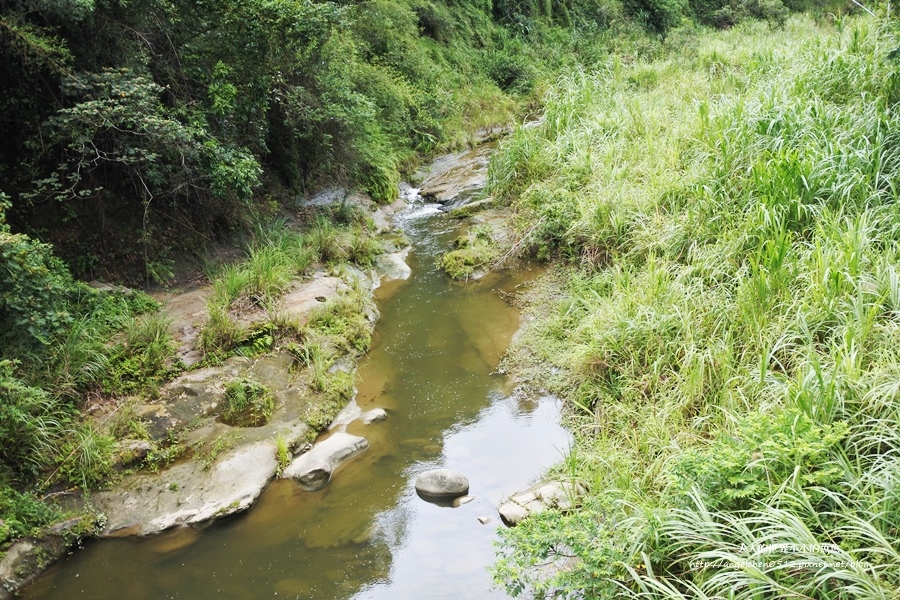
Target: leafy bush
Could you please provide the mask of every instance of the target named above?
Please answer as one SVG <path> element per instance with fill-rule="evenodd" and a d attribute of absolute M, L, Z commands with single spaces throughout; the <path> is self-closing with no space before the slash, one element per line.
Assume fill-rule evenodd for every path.
<path fill-rule="evenodd" d="M 519 94 L 526 94 L 531 91 L 537 78 L 537 72 L 532 62 L 526 55 L 524 46 L 519 44 L 512 44 L 508 47 L 487 52 L 484 59 L 484 67 L 486 75 L 501 89 L 508 92 Z"/>
<path fill-rule="evenodd" d="M 627 13 L 633 18 L 655 32 L 662 33 L 675 26 L 679 23 L 686 4 L 686 0 L 623 0 L 623 5 Z"/>
<path fill-rule="evenodd" d="M 679 457 L 673 467 L 676 489 L 680 491 L 684 504 L 691 502 L 690 495 L 695 488 L 701 493 L 706 506 L 713 510 L 745 510 L 770 497 L 783 485 L 790 484 L 796 489 L 808 488 L 815 498 L 821 499 L 823 494 L 813 488 L 842 492 L 848 488 L 843 469 L 838 461 L 841 445 L 848 433 L 848 426 L 843 422 L 821 425 L 799 410 L 778 409 L 772 414 L 753 413 L 740 420 L 733 436 L 721 435 L 703 450 L 692 450 Z"/>
<path fill-rule="evenodd" d="M 37 535 L 41 528 L 51 524 L 62 517 L 62 513 L 56 506 L 41 501 L 32 495 L 20 492 L 5 486 L 0 486 L 0 519 L 4 523 L 0 528 L 0 548 L 4 547 L 9 541 L 28 536 Z"/>
<path fill-rule="evenodd" d="M 10 349 L 16 347 L 34 348 L 46 345 L 72 321 L 68 306 L 74 283 L 68 271 L 59 259 L 54 256 L 50 245 L 38 242 L 25 235 L 0 231 L 0 321 L 6 325 L 0 335 L 4 355 L 8 354 Z"/>
<path fill-rule="evenodd" d="M 225 385 L 225 404 L 221 414 L 222 420 L 231 425 L 253 427 L 261 426 L 269 420 L 275 408 L 275 399 L 273 394 L 266 386 L 252 379 L 243 378 L 233 380 Z"/>
<path fill-rule="evenodd" d="M 615 525 L 625 516 L 613 504 L 592 498 L 587 505 L 579 507 L 577 513 L 564 514 L 557 510 L 551 510 L 529 517 L 513 528 L 497 528 L 502 543 L 498 551 L 498 559 L 490 570 L 494 581 L 514 597 L 526 594 L 538 598 L 556 594 L 561 597 L 612 598 L 620 588 L 615 582 L 626 574 L 622 564 L 631 558 L 623 548 L 627 546 L 629 533 Z"/>

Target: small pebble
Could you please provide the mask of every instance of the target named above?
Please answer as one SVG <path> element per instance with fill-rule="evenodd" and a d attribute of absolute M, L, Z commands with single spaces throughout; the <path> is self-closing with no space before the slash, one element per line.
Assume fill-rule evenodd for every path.
<path fill-rule="evenodd" d="M 475 498 L 474 496 L 466 495 L 454 499 L 452 503 L 453 507 L 458 507 L 464 504 L 466 504 L 474 500 Z"/>

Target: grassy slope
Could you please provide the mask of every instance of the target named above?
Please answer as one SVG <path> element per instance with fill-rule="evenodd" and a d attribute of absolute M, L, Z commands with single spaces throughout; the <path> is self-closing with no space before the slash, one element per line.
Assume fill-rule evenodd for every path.
<path fill-rule="evenodd" d="M 794 17 L 782 30 L 748 22 L 727 32 L 675 31 L 657 61 L 635 61 L 620 55 L 563 77 L 547 96 L 544 126 L 520 132 L 503 146 L 492 167 L 493 193 L 512 202 L 538 253 L 572 259 L 533 300 L 539 318 L 517 348 L 517 362 L 540 373 L 553 365 L 552 386 L 570 401 L 578 443 L 562 470 L 590 486 L 582 511 L 570 515 L 546 514 L 508 532 L 494 576 L 512 592 L 560 588 L 589 597 L 888 598 L 900 587 L 900 478 L 897 383 L 900 372 L 900 212 L 895 181 L 900 167 L 895 34 L 884 21 L 847 19 L 833 23 Z M 554 557 L 570 567 L 549 578 L 533 567 Z"/>

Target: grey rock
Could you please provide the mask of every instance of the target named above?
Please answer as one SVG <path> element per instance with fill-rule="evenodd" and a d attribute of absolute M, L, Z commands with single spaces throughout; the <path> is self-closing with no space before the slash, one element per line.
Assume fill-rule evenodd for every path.
<path fill-rule="evenodd" d="M 363 414 L 361 409 L 356 402 L 354 397 L 335 417 L 329 426 L 329 430 L 337 428 L 346 428 L 347 425 L 359 418 Z"/>
<path fill-rule="evenodd" d="M 411 274 L 411 269 L 404 260 L 409 250 L 408 248 L 398 252 L 381 254 L 375 257 L 374 266 L 381 277 L 386 280 L 405 280 L 409 278 Z"/>
<path fill-rule="evenodd" d="M 407 203 L 401 198 L 399 198 L 389 205 L 383 206 L 379 206 L 372 214 L 372 218 L 376 228 L 376 232 L 383 233 L 393 229 L 392 216 L 407 207 Z"/>
<path fill-rule="evenodd" d="M 422 473 L 416 478 L 415 487 L 417 492 L 424 496 L 440 498 L 443 497 L 453 497 L 465 495 L 469 489 L 469 481 L 465 475 L 457 471 L 450 469 L 433 469 Z"/>
<path fill-rule="evenodd" d="M 116 444 L 116 452 L 119 462 L 125 466 L 138 463 L 144 460 L 153 448 L 153 446 L 150 442 L 143 440 L 122 440 Z"/>
<path fill-rule="evenodd" d="M 491 517 L 487 516 L 477 517 L 478 522 L 484 525 L 489 523 L 492 521 Z"/>
<path fill-rule="evenodd" d="M 336 188 L 330 188 L 320 191 L 304 202 L 305 206 L 327 206 L 345 201 L 347 197 L 347 190 L 344 188 Z"/>
<path fill-rule="evenodd" d="M 198 461 L 188 461 L 178 464 L 159 474 L 141 474 L 128 478 L 111 491 L 95 492 L 93 497 L 94 507 L 108 517 L 102 536 L 127 535 L 147 535 L 156 533 L 177 525 L 194 525 L 244 511 L 251 506 L 274 475 L 276 467 L 274 443 L 270 441 L 261 441 L 234 449 L 223 456 L 207 469 Z"/>
<path fill-rule="evenodd" d="M 362 422 L 367 425 L 383 421 L 387 418 L 387 412 L 383 409 L 379 408 L 375 408 L 368 411 L 362 414 L 361 419 Z"/>
<path fill-rule="evenodd" d="M 334 471 L 342 464 L 365 450 L 368 446 L 367 439 L 339 431 L 325 440 L 317 444 L 307 453 L 294 460 L 284 471 L 283 477 L 295 479 L 305 491 L 316 491 L 323 488 L 329 482 Z"/>
<path fill-rule="evenodd" d="M 329 276 L 323 273 L 317 273 L 311 280 L 298 284 L 282 298 L 279 309 L 286 318 L 295 320 L 302 324 L 307 322 L 311 313 L 322 306 L 323 301 L 333 300 L 339 297 L 339 289 L 343 281 L 339 278 Z"/>
<path fill-rule="evenodd" d="M 574 507 L 575 499 L 585 491 L 579 486 L 571 483 L 551 481 L 553 482 L 541 482 L 513 495 L 498 507 L 501 518 L 507 526 L 514 526 L 529 516 L 543 512 L 549 509 L 570 510 Z"/>
<path fill-rule="evenodd" d="M 507 501 L 501 505 L 498 509 L 501 518 L 506 525 L 511 526 L 517 525 L 529 515 L 527 509 L 511 501 Z"/>
<path fill-rule="evenodd" d="M 482 190 L 486 182 L 489 158 L 493 150 L 489 145 L 453 154 L 444 155 L 435 159 L 419 188 L 419 194 L 424 197 L 430 197 L 441 203 L 456 201 L 464 201 Z"/>

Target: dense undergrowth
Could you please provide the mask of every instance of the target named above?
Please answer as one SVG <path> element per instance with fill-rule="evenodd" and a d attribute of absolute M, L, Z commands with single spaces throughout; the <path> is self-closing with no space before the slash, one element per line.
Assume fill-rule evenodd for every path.
<path fill-rule="evenodd" d="M 629 61 L 618 55 L 563 76 L 547 95 L 542 126 L 520 131 L 502 146 L 492 165 L 491 191 L 512 204 L 537 255 L 565 258 L 563 267 L 533 295 L 536 320 L 515 350 L 515 360 L 569 400 L 578 443 L 560 471 L 590 488 L 581 509 L 569 514 L 545 513 L 506 533 L 494 576 L 510 592 L 578 598 L 895 598 L 900 584 L 900 343 L 900 214 L 897 182 L 900 175 L 900 68 L 896 22 L 882 15 L 877 18 L 791 18 L 780 28 L 749 21 L 722 33 L 685 28 L 672 32 L 654 57 Z"/>
<path fill-rule="evenodd" d="M 788 12 L 822 4 L 797 0 L 569 0 L 559 2 L 451 0 L 287 1 L 23 0 L 0 5 L 0 356 L 0 546 L 52 523 L 61 513 L 40 499 L 62 486 L 95 487 L 107 480 L 117 459 L 115 439 L 148 437 L 132 410 L 182 368 L 156 303 L 138 291 L 97 292 L 77 280 L 97 277 L 149 283 L 169 281 L 176 260 L 258 225 L 243 262 L 219 269 L 201 346 L 210 360 L 288 348 L 327 404 L 306 421 L 320 428 L 352 390 L 352 373 L 331 369 L 339 353 L 364 351 L 370 336 L 362 293 L 354 289 L 303 325 L 278 319 L 277 298 L 311 264 L 367 263 L 378 250 L 359 214 L 320 215 L 291 228 L 269 222 L 274 214 L 297 213 L 298 199 L 326 183 L 361 188 L 379 202 L 393 199 L 398 178 L 425 155 L 468 144 L 477 129 L 516 121 L 549 89 L 544 126 L 518 133 L 492 165 L 493 194 L 514 202 L 539 255 L 570 258 L 584 267 L 565 276 L 566 308 L 531 334 L 564 369 L 558 385 L 589 415 L 577 470 L 591 485 L 596 502 L 551 531 L 573 537 L 558 548 L 591 549 L 579 568 L 562 575 L 572 589 L 604 585 L 607 567 L 623 582 L 652 568 L 664 578 L 683 575 L 687 536 L 670 534 L 702 502 L 718 511 L 745 510 L 794 473 L 806 486 L 783 486 L 772 509 L 786 510 L 793 498 L 811 498 L 837 515 L 855 510 L 865 519 L 891 496 L 879 487 L 890 466 L 889 435 L 892 318 L 900 299 L 893 267 L 894 77 L 889 31 L 873 22 L 831 25 L 787 20 Z M 792 470 L 789 460 L 757 461 L 758 446 L 774 435 L 752 411 L 759 405 L 810 443 L 794 449 L 793 435 L 779 437 L 779 453 L 825 466 Z M 531 557 L 515 553 L 498 570 L 512 589 L 528 580 L 521 568 Z M 236 317 L 247 309 L 273 312 L 263 325 L 247 330 Z M 750 17 L 766 22 L 714 35 L 692 23 L 728 28 Z M 618 515 L 631 520 L 629 537 L 599 527 Z M 736 489 L 748 454 L 762 470 Z M 462 274 L 482 260 L 470 249 L 457 257 Z M 236 415 L 266 395 L 243 391 Z M 103 421 L 85 417 L 86 409 L 117 406 Z M 522 541 L 549 522 L 544 519 L 513 533 Z M 264 400 L 250 420 L 262 421 L 271 408 Z M 170 448 L 149 459 L 168 461 Z M 558 72 L 572 73 L 550 87 Z"/>
<path fill-rule="evenodd" d="M 0 7 L 0 130 L 0 192 L 13 201 L 7 215 L 17 230 L 54 243 L 78 276 L 166 280 L 183 251 L 194 252 L 253 221 L 253 215 L 274 202 L 286 205 L 326 184 L 361 187 L 380 203 L 394 199 L 400 172 L 410 170 L 421 155 L 468 144 L 477 129 L 514 123 L 548 74 L 573 59 L 573 48 L 622 12 L 616 2 L 581 0 L 556 3 L 419 0 L 372 0 L 353 2 L 274 0 L 217 0 L 210 2 L 143 0 L 21 0 Z"/>

